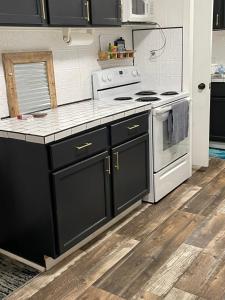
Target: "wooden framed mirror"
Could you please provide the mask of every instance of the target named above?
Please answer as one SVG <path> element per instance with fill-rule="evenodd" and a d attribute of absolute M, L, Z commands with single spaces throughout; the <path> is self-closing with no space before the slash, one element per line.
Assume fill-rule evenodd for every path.
<path fill-rule="evenodd" d="M 20 114 L 35 112 L 50 108 L 56 108 L 57 104 L 53 63 L 52 52 L 48 51 L 43 51 L 39 52 L 29 52 L 7 53 L 3 53 L 2 56 L 4 69 L 6 82 L 8 103 L 10 116 L 14 117 Z"/>

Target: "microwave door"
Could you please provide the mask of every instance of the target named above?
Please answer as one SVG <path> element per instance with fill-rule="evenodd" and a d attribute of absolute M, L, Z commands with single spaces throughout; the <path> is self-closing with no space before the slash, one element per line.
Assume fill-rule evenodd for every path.
<path fill-rule="evenodd" d="M 132 0 L 132 14 L 135 15 L 140 15 L 144 16 L 146 13 L 146 6 L 145 6 L 146 4 L 144 0 Z"/>
<path fill-rule="evenodd" d="M 132 19 L 129 21 L 145 22 L 150 20 L 149 4 L 149 0 L 129 0 L 132 1 L 132 11 L 130 19 Z"/>

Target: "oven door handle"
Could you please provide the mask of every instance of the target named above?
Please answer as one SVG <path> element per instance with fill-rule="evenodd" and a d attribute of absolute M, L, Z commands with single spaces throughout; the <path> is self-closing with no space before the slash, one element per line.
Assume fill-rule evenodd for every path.
<path fill-rule="evenodd" d="M 172 106 L 168 106 L 165 108 L 156 109 L 153 111 L 153 115 L 161 115 L 167 113 L 172 110 Z"/>

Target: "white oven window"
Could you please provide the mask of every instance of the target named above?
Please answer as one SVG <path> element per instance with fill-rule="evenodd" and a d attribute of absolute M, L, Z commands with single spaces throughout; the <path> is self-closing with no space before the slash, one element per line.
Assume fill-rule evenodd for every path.
<path fill-rule="evenodd" d="M 132 13 L 135 15 L 145 15 L 146 13 L 146 8 L 145 1 L 143 0 L 132 0 Z"/>
<path fill-rule="evenodd" d="M 162 126 L 163 132 L 162 131 L 163 140 L 163 151 L 165 151 L 171 147 L 171 144 L 169 139 L 168 128 L 168 119 L 164 121 L 163 122 L 163 128 Z"/>
<path fill-rule="evenodd" d="M 190 141 L 189 137 L 179 143 L 175 145 L 171 144 L 169 140 L 168 125 L 169 107 L 163 107 L 162 112 L 154 114 L 153 112 L 153 141 L 154 163 L 154 172 L 157 172 L 162 169 L 189 152 L 190 145 Z"/>

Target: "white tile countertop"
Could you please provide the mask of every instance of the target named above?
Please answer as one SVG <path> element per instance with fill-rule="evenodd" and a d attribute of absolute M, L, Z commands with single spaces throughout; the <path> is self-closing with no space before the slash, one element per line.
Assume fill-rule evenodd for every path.
<path fill-rule="evenodd" d="M 225 82 L 225 75 L 219 74 L 212 74 L 211 77 L 211 82 Z"/>
<path fill-rule="evenodd" d="M 17 139 L 35 143 L 46 144 L 50 143 L 94 127 L 137 113 L 149 110 L 151 109 L 151 104 L 146 102 L 126 101 L 117 101 L 108 99 L 106 100 L 90 100 L 72 104 L 61 106 L 55 109 L 46 110 L 47 114 L 44 118 L 35 118 L 27 120 L 19 120 L 16 118 L 11 118 L 0 121 L 0 137 L 5 138 Z"/>

